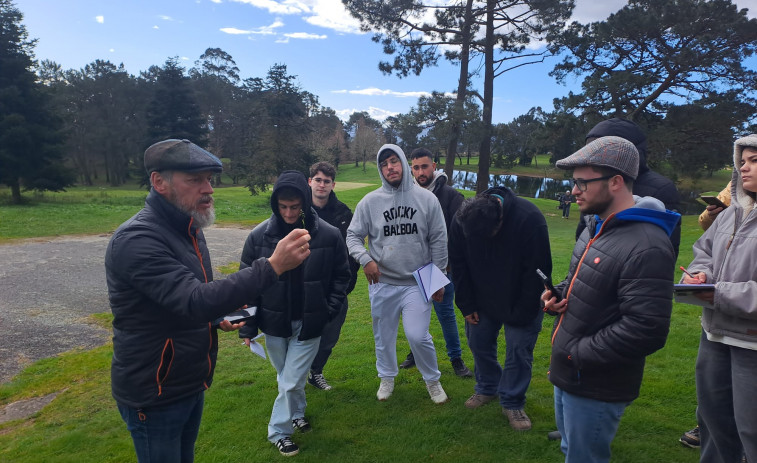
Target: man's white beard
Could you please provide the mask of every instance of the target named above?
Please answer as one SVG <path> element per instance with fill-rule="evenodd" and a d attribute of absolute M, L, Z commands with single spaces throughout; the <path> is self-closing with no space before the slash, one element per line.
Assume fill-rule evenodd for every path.
<path fill-rule="evenodd" d="M 194 221 L 194 225 L 199 228 L 205 228 L 211 226 L 215 220 L 215 212 L 213 204 L 204 214 L 198 211 L 195 204 L 190 205 L 182 203 L 174 192 L 173 188 L 170 193 L 170 197 L 169 199 L 171 203 L 183 212 L 191 216 Z"/>
<path fill-rule="evenodd" d="M 194 224 L 199 228 L 205 228 L 211 226 L 214 222 L 216 217 L 214 207 L 210 207 L 204 215 L 198 211 L 194 210 L 188 212 L 190 216 L 194 218 Z"/>

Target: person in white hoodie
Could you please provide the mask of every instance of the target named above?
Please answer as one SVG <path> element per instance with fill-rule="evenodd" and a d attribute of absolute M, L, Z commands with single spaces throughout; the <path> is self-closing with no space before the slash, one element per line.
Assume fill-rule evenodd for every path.
<path fill-rule="evenodd" d="M 701 449 L 700 462 L 739 462 L 743 456 L 750 462 L 757 462 L 757 402 L 754 398 L 757 381 L 757 246 L 757 133 L 736 139 L 734 146 L 734 167 L 731 182 L 731 205 L 718 215 L 714 222 L 693 246 L 694 258 L 687 270 L 693 276 L 684 275 L 682 282 L 689 284 L 714 283 L 714 291 L 705 291 L 701 297 L 710 304 L 703 307 L 701 337 L 696 366 L 697 397 L 698 401 L 697 416 L 700 429 Z"/>
<path fill-rule="evenodd" d="M 404 330 L 418 369 L 424 380 L 431 399 L 436 403 L 445 403 L 448 398 L 439 381 L 440 377 L 434 345 L 429 330 L 432 302 L 426 302 L 412 274 L 417 269 L 432 261 L 443 273 L 447 267 L 447 235 L 443 212 L 437 198 L 429 191 L 415 184 L 404 152 L 397 145 L 385 144 L 377 153 L 377 163 L 383 186 L 366 195 L 358 204 L 347 232 L 347 245 L 351 256 L 360 263 L 368 280 L 376 355 L 376 365 L 380 382 L 377 398 L 381 401 L 387 400 L 394 391 L 394 379 L 398 373 L 396 342 L 400 316 L 402 316 Z M 441 302 L 444 292 L 443 287 L 433 295 L 433 300 Z M 368 236 L 368 250 L 364 247 Z"/>

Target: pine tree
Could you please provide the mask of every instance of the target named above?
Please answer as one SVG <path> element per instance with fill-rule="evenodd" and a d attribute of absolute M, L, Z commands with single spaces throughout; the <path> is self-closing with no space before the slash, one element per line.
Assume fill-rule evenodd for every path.
<path fill-rule="evenodd" d="M 14 204 L 21 203 L 21 190 L 59 191 L 72 184 L 73 176 L 63 163 L 62 135 L 60 131 L 61 121 L 53 112 L 48 97 L 41 85 L 36 82 L 36 76 L 32 70 L 35 64 L 33 57 L 34 40 L 29 40 L 25 27 L 21 23 L 23 16 L 10 0 L 0 0 L 0 183 L 11 188 L 11 199 Z"/>

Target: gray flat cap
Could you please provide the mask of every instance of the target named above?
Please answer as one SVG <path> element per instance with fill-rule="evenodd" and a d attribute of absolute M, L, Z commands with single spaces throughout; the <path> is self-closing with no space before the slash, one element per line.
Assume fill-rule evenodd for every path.
<path fill-rule="evenodd" d="M 633 143 L 623 138 L 615 136 L 606 136 L 595 140 L 569 156 L 556 162 L 557 167 L 563 169 L 572 169 L 587 166 L 608 167 L 616 170 L 635 180 L 638 176 L 639 164 L 639 154 Z"/>
<path fill-rule="evenodd" d="M 219 158 L 188 140 L 169 139 L 154 144 L 147 148 L 144 155 L 144 163 L 146 171 L 149 174 L 155 171 L 176 171 L 193 172 L 210 171 L 220 173 L 223 168 L 222 163 Z"/>

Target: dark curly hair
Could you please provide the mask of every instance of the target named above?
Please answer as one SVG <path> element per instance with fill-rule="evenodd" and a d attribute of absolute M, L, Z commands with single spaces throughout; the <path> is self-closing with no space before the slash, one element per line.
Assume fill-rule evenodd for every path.
<path fill-rule="evenodd" d="M 503 212 L 501 203 L 496 197 L 488 195 L 479 195 L 465 200 L 457 213 L 457 218 L 461 225 L 465 234 L 469 236 L 490 237 L 494 231 L 498 228 L 502 218 Z"/>

